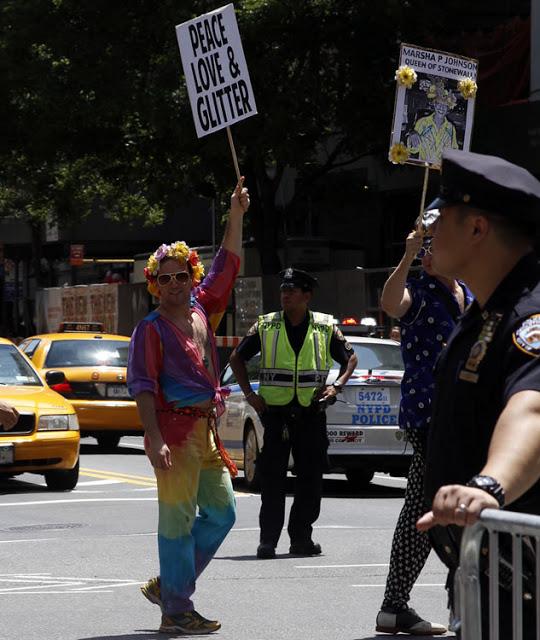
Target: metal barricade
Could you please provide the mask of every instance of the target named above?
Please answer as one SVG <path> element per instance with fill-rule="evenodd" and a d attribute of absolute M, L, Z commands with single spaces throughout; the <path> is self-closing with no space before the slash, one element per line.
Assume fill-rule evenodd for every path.
<path fill-rule="evenodd" d="M 486 554 L 484 534 L 488 533 L 488 562 L 489 618 L 490 640 L 510 640 L 510 637 L 501 637 L 499 621 L 499 593 L 501 557 L 499 534 L 503 533 L 511 536 L 511 559 L 504 558 L 503 571 L 507 566 L 511 573 L 512 597 L 512 640 L 523 640 L 523 602 L 535 599 L 536 625 L 536 640 L 540 640 L 540 555 L 537 551 L 540 543 L 540 517 L 521 513 L 508 512 L 489 509 L 483 511 L 478 522 L 464 529 L 460 552 L 460 566 L 455 580 L 456 600 L 459 606 L 459 616 L 462 622 L 461 640 L 481 640 L 482 636 L 482 626 L 480 577 L 482 557 Z M 523 545 L 525 535 L 535 541 L 530 554 L 534 559 L 533 566 L 527 568 L 534 573 L 533 580 L 529 585 L 534 588 L 523 591 Z"/>

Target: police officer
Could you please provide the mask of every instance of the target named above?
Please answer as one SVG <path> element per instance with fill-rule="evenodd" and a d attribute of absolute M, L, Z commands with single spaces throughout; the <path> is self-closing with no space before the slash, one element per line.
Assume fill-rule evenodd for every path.
<path fill-rule="evenodd" d="M 459 553 L 460 527 L 474 523 L 484 508 L 502 508 L 540 515 L 540 270 L 532 242 L 540 219 L 540 182 L 525 170 L 500 158 L 449 150 L 443 155 L 440 197 L 429 208 L 440 208 L 440 215 L 433 228 L 433 266 L 439 273 L 466 281 L 476 298 L 459 323 L 437 365 L 435 401 L 427 455 L 425 492 L 432 510 L 419 519 L 418 528 L 426 531 L 437 525 L 432 531 L 434 546 L 450 569 L 455 569 Z M 501 591 L 501 638 L 511 637 L 511 601 L 509 592 Z M 534 622 L 525 625 L 525 637 L 535 637 Z M 535 613 L 524 609 L 525 619 Z"/>
<path fill-rule="evenodd" d="M 357 358 L 330 315 L 310 311 L 308 307 L 318 280 L 303 270 L 289 268 L 281 273 L 281 311 L 260 316 L 231 356 L 230 363 L 247 401 L 259 414 L 264 428 L 264 444 L 257 462 L 257 469 L 261 479 L 260 542 L 257 551 L 257 558 L 273 559 L 285 518 L 286 480 L 289 456 L 292 449 L 296 475 L 294 499 L 289 518 L 290 553 L 297 555 L 316 555 L 321 553 L 321 546 L 312 540 L 312 526 L 319 516 L 322 490 L 322 475 L 325 468 L 328 443 L 326 428 L 325 404 L 334 400 L 356 367 Z M 260 380 L 258 392 L 251 388 L 245 363 L 261 351 Z M 334 359 L 341 367 L 336 382 L 326 386 L 326 379 Z"/>

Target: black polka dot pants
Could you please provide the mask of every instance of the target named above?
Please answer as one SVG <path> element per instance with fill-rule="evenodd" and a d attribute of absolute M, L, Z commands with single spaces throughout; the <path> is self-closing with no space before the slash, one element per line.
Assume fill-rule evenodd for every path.
<path fill-rule="evenodd" d="M 413 448 L 413 454 L 410 467 L 404 503 L 398 519 L 392 542 L 389 570 L 382 608 L 391 607 L 400 610 L 407 606 L 410 596 L 410 592 L 421 572 L 428 557 L 431 547 L 428 536 L 425 532 L 419 532 L 416 528 L 416 522 L 425 511 L 423 486 L 424 482 L 426 438 L 427 434 L 425 430 L 407 429 L 407 437 Z"/>

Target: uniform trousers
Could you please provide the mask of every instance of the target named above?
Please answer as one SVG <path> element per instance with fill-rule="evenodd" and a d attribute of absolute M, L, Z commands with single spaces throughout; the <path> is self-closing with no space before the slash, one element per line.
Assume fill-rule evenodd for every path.
<path fill-rule="evenodd" d="M 259 518 L 260 528 L 260 542 L 276 548 L 285 520 L 286 479 L 290 452 L 292 451 L 296 476 L 294 482 L 294 498 L 289 517 L 288 532 L 292 544 L 303 544 L 312 540 L 313 524 L 319 517 L 322 492 L 322 476 L 327 467 L 328 438 L 326 432 L 326 417 L 325 412 L 310 408 L 269 407 L 261 416 L 264 429 L 264 444 L 257 461 L 257 470 L 260 475 L 261 485 L 261 506 Z"/>
<path fill-rule="evenodd" d="M 427 533 L 417 531 L 416 522 L 426 511 L 424 500 L 424 486 L 425 458 L 427 431 L 416 429 L 407 429 L 407 437 L 413 448 L 413 454 L 409 471 L 404 503 L 398 519 L 392 542 L 389 570 L 382 608 L 389 608 L 400 610 L 406 608 L 410 597 L 410 593 L 424 566 L 431 549 L 431 545 Z"/>
<path fill-rule="evenodd" d="M 157 482 L 159 510 L 158 543 L 163 610 L 168 616 L 193 610 L 192 596 L 195 590 L 196 580 L 212 558 L 235 521 L 235 500 L 230 475 L 220 456 L 206 418 L 199 418 L 180 446 L 169 444 L 173 467 L 167 470 L 155 469 Z"/>

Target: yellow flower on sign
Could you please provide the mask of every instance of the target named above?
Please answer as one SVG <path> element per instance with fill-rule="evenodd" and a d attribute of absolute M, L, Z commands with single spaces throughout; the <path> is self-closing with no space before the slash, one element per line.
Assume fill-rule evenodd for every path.
<path fill-rule="evenodd" d="M 415 71 L 410 67 L 406 65 L 402 65 L 396 70 L 395 74 L 395 78 L 398 84 L 405 87 L 409 89 L 414 85 L 417 80 L 417 75 Z"/>
<path fill-rule="evenodd" d="M 409 151 L 407 147 L 402 143 L 396 143 L 390 148 L 389 155 L 389 160 L 394 164 L 404 164 L 408 160 L 409 156 Z"/>
<path fill-rule="evenodd" d="M 466 78 L 458 81 L 458 88 L 462 95 L 466 99 L 470 99 L 475 97 L 478 89 L 477 84 L 472 78 Z"/>

